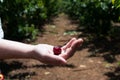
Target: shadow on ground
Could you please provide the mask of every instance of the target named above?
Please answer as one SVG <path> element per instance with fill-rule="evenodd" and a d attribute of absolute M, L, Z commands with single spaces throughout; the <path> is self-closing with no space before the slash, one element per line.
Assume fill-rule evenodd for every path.
<path fill-rule="evenodd" d="M 36 75 L 35 74 L 35 72 L 21 72 L 23 73 L 19 72 L 17 74 L 17 71 L 15 75 L 10 74 L 8 73 L 13 71 L 14 70 L 25 69 L 28 67 L 26 66 L 22 66 L 24 65 L 20 62 L 16 61 L 12 61 L 11 63 L 7 63 L 7 62 L 2 60 L 1 62 L 0 60 L 0 68 L 1 72 L 5 77 L 6 78 L 9 76 L 10 79 L 21 79 L 19 80 L 24 79 L 28 76 Z"/>
<path fill-rule="evenodd" d="M 21 80 L 27 79 L 31 78 L 29 77 L 32 76 L 36 75 L 36 72 L 34 71 L 27 71 L 28 68 L 43 68 L 41 69 L 52 68 L 57 67 L 57 66 L 50 65 L 44 64 L 39 64 L 33 65 L 29 67 L 27 65 L 23 65 L 23 63 L 18 61 L 13 61 L 9 63 L 6 62 L 8 61 L 1 60 L 0 63 L 0 72 L 6 77 L 4 78 L 9 77 L 9 79 L 21 79 L 19 80 L 23 79 Z M 60 66 L 59 67 L 65 67 L 72 68 L 76 67 L 72 64 L 66 64 L 68 65 Z M 15 73 L 13 74 L 15 75 L 13 75 L 9 73 L 13 71 L 17 72 Z M 19 72 L 19 70 L 23 69 L 22 70 L 24 71 Z"/>
<path fill-rule="evenodd" d="M 89 54 L 88 57 L 103 57 L 106 63 L 107 62 L 111 64 L 115 62 L 119 62 L 117 61 L 120 60 L 120 59 L 117 59 L 120 57 L 118 57 L 120 54 L 120 34 L 118 32 L 117 35 L 119 35 L 119 36 L 115 36 L 117 37 L 117 39 L 104 37 L 100 37 L 88 36 L 92 34 L 90 33 L 88 33 L 84 32 L 84 29 L 82 30 L 83 34 L 79 35 L 80 39 L 81 37 L 85 38 L 84 42 L 82 46 L 83 47 L 78 50 L 80 50 L 85 48 L 89 48 L 88 49 Z M 120 78 L 120 66 L 118 66 L 114 68 L 116 69 L 115 70 L 110 72 L 105 73 L 105 75 L 109 77 L 109 80 L 119 80 Z M 120 27 L 119 28 L 120 30 Z"/>
<path fill-rule="evenodd" d="M 82 46 L 83 50 L 84 48 L 88 48 L 88 52 L 90 53 L 89 57 L 98 56 L 103 57 L 105 60 L 106 61 L 110 63 L 112 63 L 116 61 L 116 60 L 115 56 L 120 54 L 120 36 L 119 32 L 114 33 L 113 36 L 109 37 L 105 37 L 101 36 L 103 37 L 98 37 L 95 33 L 87 32 L 86 31 L 84 27 L 79 28 L 81 29 L 77 29 L 78 33 L 80 31 L 83 33 L 77 37 L 81 37 L 80 38 L 82 37 L 85 38 L 84 42 Z M 119 31 L 120 31 L 120 27 L 119 27 L 117 28 L 115 29 Z"/>
<path fill-rule="evenodd" d="M 120 67 L 117 67 L 114 71 L 105 73 L 105 75 L 109 77 L 109 80 L 120 80 Z"/>

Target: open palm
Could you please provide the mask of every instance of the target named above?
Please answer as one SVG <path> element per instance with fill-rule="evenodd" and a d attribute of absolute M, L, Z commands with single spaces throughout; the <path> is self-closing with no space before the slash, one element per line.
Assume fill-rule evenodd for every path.
<path fill-rule="evenodd" d="M 54 55 L 53 50 L 53 48 L 54 46 L 46 44 L 40 44 L 36 46 L 35 53 L 37 53 L 37 55 L 35 55 L 35 58 L 39 60 L 44 63 L 55 65 L 59 65 L 66 64 L 67 61 L 66 60 L 70 58 L 72 56 L 73 56 L 78 47 L 82 44 L 83 40 L 81 39 L 72 38 L 67 44 L 62 47 L 61 46 L 62 51 L 61 54 L 57 55 Z"/>

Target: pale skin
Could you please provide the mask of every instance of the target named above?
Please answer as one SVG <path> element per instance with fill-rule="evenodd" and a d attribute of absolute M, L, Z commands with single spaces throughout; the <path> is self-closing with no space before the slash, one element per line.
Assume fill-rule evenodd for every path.
<path fill-rule="evenodd" d="M 76 38 L 72 38 L 66 45 L 62 46 L 62 53 L 59 55 L 54 55 L 53 50 L 53 48 L 54 46 L 46 44 L 39 44 L 35 45 L 27 44 L 19 42 L 13 41 L 2 39 L 0 39 L 0 59 L 10 59 L 14 58 L 18 59 L 22 58 L 25 59 L 23 58 L 28 59 L 34 59 L 39 60 L 39 61 L 47 64 L 56 65 L 63 65 L 67 64 L 67 59 L 68 59 L 73 56 L 78 47 L 80 47 L 80 46 L 83 42 L 83 40 L 81 38 L 77 39 Z"/>

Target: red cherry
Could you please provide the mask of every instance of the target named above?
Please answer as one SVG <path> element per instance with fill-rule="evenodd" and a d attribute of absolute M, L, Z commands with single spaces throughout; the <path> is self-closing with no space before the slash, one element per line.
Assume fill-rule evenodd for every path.
<path fill-rule="evenodd" d="M 54 54 L 57 55 L 61 54 L 61 47 L 59 46 L 54 46 L 53 49 Z"/>

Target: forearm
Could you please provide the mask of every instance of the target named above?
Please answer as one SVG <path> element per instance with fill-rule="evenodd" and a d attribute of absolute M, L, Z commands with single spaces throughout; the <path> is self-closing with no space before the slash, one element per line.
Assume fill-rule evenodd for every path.
<path fill-rule="evenodd" d="M 31 56 L 32 51 L 34 48 L 34 46 L 32 45 L 22 43 L 18 42 L 12 41 L 1 39 L 0 40 L 0 59 L 4 59 L 15 58 L 32 58 L 32 54 Z"/>

